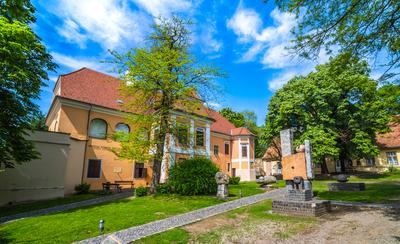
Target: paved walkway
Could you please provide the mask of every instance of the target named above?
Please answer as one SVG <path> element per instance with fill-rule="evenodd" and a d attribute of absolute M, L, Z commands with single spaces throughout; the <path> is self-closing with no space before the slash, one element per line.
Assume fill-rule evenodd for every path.
<path fill-rule="evenodd" d="M 79 242 L 84 244 L 89 243 L 127 243 L 158 233 L 195 222 L 216 215 L 241 207 L 256 203 L 268 199 L 279 197 L 284 194 L 285 189 L 279 189 L 273 191 L 239 199 L 208 207 L 182 214 L 170 217 L 162 220 L 156 221 L 122 230 L 109 234 L 107 234 L 84 240 Z"/>
<path fill-rule="evenodd" d="M 129 197 L 133 195 L 133 191 L 124 191 L 124 192 L 96 198 L 77 202 L 61 205 L 56 206 L 44 209 L 35 210 L 8 216 L 0 217 L 0 224 L 19 219 L 31 217 L 59 212 L 73 209 L 88 206 L 102 203 L 125 198 Z"/>
<path fill-rule="evenodd" d="M 387 204 L 371 203 L 353 202 L 339 201 L 335 201 L 331 200 L 331 205 L 335 206 L 354 207 L 370 208 L 379 209 L 400 209 L 400 204 Z"/>

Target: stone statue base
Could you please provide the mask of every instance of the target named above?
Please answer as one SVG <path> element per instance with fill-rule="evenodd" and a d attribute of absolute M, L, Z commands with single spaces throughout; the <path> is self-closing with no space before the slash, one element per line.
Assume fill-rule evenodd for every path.
<path fill-rule="evenodd" d="M 317 217 L 325 214 L 331 211 L 331 206 L 330 201 L 317 200 L 305 201 L 292 201 L 285 199 L 279 200 L 273 200 L 272 205 L 272 212 L 281 214 L 299 216 L 306 216 Z"/>
<path fill-rule="evenodd" d="M 227 199 L 229 194 L 228 189 L 228 185 L 226 184 L 218 184 L 217 193 L 217 198 L 225 200 L 226 199 Z"/>
<path fill-rule="evenodd" d="M 335 183 L 328 183 L 328 187 L 329 191 L 364 191 L 365 189 L 365 183 L 348 183 L 339 182 Z"/>

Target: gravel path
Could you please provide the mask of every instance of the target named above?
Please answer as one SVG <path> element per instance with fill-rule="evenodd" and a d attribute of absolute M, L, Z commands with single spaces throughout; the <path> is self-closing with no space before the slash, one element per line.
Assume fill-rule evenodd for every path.
<path fill-rule="evenodd" d="M 99 236 L 78 242 L 79 243 L 129 243 L 135 240 L 171 229 L 192 223 L 222 213 L 241 207 L 256 203 L 264 200 L 282 196 L 285 189 L 280 189 L 269 192 L 247 197 L 232 201 L 189 212 L 184 214 L 178 215 L 161 220 L 138 226 L 133 227 L 112 233 Z"/>
<path fill-rule="evenodd" d="M 8 216 L 0 217 L 0 224 L 19 219 L 31 217 L 59 212 L 69 210 L 86 206 L 98 204 L 115 200 L 130 197 L 133 195 L 133 191 L 124 191 L 124 192 L 97 198 L 81 201 L 57 206 L 43 209 L 35 210 Z"/>

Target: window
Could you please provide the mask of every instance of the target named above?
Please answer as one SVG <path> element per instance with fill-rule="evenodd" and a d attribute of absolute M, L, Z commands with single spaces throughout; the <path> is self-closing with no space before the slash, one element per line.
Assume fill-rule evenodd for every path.
<path fill-rule="evenodd" d="M 246 144 L 242 145 L 241 146 L 241 153 L 242 157 L 247 157 L 248 155 L 247 150 L 248 152 L 247 148 L 248 150 L 248 145 Z"/>
<path fill-rule="evenodd" d="M 144 163 L 135 163 L 134 178 L 142 178 L 146 177 L 147 170 L 144 166 Z"/>
<path fill-rule="evenodd" d="M 202 128 L 196 128 L 196 146 L 204 146 L 204 129 Z"/>
<path fill-rule="evenodd" d="M 219 153 L 219 146 L 218 145 L 214 145 L 214 155 L 218 155 Z"/>
<path fill-rule="evenodd" d="M 227 166 L 227 171 L 230 172 L 230 163 L 228 163 Z"/>
<path fill-rule="evenodd" d="M 106 138 L 107 132 L 107 124 L 104 120 L 100 119 L 93 119 L 90 124 L 90 134 L 89 132 L 90 137 L 98 138 L 102 139 Z"/>
<path fill-rule="evenodd" d="M 118 132 L 123 131 L 121 132 L 129 133 L 130 131 L 130 129 L 128 125 L 123 123 L 118 123 L 115 128 L 115 131 Z"/>
<path fill-rule="evenodd" d="M 375 158 L 369 158 L 365 160 L 367 161 L 366 162 L 367 166 L 374 166 L 375 164 Z"/>
<path fill-rule="evenodd" d="M 101 160 L 99 159 L 89 159 L 88 164 L 87 178 L 100 178 L 101 170 Z"/>
<path fill-rule="evenodd" d="M 388 152 L 386 153 L 387 155 L 387 160 L 389 164 L 394 165 L 398 165 L 398 161 L 397 157 L 396 152 Z"/>
<path fill-rule="evenodd" d="M 229 142 L 225 142 L 224 147 L 224 151 L 226 152 L 223 152 L 227 155 L 229 155 L 229 151 L 230 147 Z"/>
<path fill-rule="evenodd" d="M 188 128 L 186 126 L 182 125 L 178 127 L 177 131 L 177 135 L 178 143 L 181 145 L 188 145 Z"/>

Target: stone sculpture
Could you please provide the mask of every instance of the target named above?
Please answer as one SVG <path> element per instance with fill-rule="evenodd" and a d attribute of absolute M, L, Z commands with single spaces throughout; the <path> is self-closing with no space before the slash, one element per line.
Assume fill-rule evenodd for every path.
<path fill-rule="evenodd" d="M 282 174 L 283 178 L 286 182 L 286 193 L 284 199 L 274 200 L 272 204 L 274 213 L 275 212 L 294 215 L 313 216 L 318 216 L 330 210 L 330 201 L 323 201 L 313 200 L 312 184 L 311 182 L 314 177 L 313 172 L 312 151 L 310 141 L 306 140 L 304 145 L 300 145 L 294 154 L 293 139 L 293 129 L 282 130 L 280 134 L 281 138 L 282 166 Z"/>
<path fill-rule="evenodd" d="M 217 191 L 217 197 L 220 199 L 227 199 L 228 195 L 229 195 L 228 188 L 229 180 L 229 176 L 226 174 L 222 172 L 217 172 L 215 176 L 216 182 L 218 186 Z"/>

